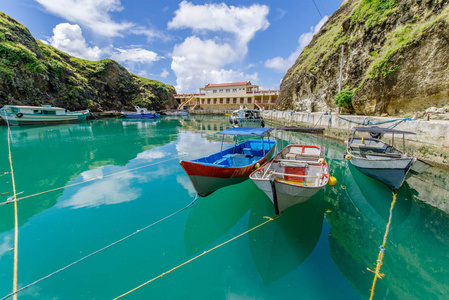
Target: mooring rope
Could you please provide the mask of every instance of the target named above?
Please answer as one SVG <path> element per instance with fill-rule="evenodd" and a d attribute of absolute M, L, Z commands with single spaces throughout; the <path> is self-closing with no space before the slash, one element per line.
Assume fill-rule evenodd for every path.
<path fill-rule="evenodd" d="M 18 262 L 18 211 L 17 202 L 14 202 L 14 251 L 13 274 L 13 292 L 17 292 Z M 5 118 L 7 125 L 7 133 L 8 155 L 10 166 L 12 182 L 13 192 L 13 199 L 16 200 L 17 198 L 14 173 L 13 166 L 11 148 L 11 133 L 9 121 L 5 113 Z M 15 300 L 17 299 L 17 295 L 15 294 L 13 299 Z"/>
<path fill-rule="evenodd" d="M 55 191 L 75 186 L 94 181 L 101 179 L 107 178 L 112 176 L 121 174 L 139 169 L 154 165 L 172 160 L 177 159 L 180 157 L 179 156 L 165 160 L 156 162 L 130 169 L 127 169 L 120 171 L 104 175 L 100 177 L 88 179 L 83 181 L 59 187 L 41 192 L 26 196 L 21 197 L 14 200 L 8 200 L 4 202 L 0 203 L 0 206 L 20 201 L 26 199 L 38 196 Z"/>
<path fill-rule="evenodd" d="M 366 120 L 366 118 L 362 121 L 351 120 L 341 116 L 337 115 L 336 116 L 341 119 L 349 122 L 352 123 L 364 125 L 373 125 L 382 124 L 400 121 L 415 121 L 415 119 L 407 118 L 398 119 L 379 121 L 374 121 Z"/>
<path fill-rule="evenodd" d="M 17 202 L 26 199 L 42 195 L 48 193 L 67 188 L 98 180 L 110 177 L 116 175 L 121 174 L 132 171 L 159 164 L 173 160 L 178 159 L 182 157 L 202 152 L 201 150 L 196 152 L 180 155 L 175 157 L 160 161 L 129 169 L 122 170 L 117 172 L 106 174 L 100 177 L 88 179 L 83 181 L 63 186 L 37 193 L 21 197 L 15 199 L 10 197 L 7 201 L 0 203 L 0 206 Z M 134 166 L 139 165 L 138 163 Z"/>
<path fill-rule="evenodd" d="M 17 294 L 22 291 L 48 278 L 70 267 L 79 263 L 84 260 L 109 248 L 149 228 L 185 210 L 194 204 L 198 199 L 200 195 L 196 195 L 195 199 L 191 203 L 177 211 L 167 216 L 132 233 L 106 246 L 87 255 L 47 275 L 19 289 L 7 295 L 0 300 L 6 299 L 12 296 L 17 297 Z"/>
<path fill-rule="evenodd" d="M 113 299 L 116 300 L 125 296 L 131 293 L 152 282 L 160 278 L 191 262 L 206 254 L 215 250 L 221 247 L 242 236 L 268 223 L 275 220 L 281 216 L 279 215 L 278 215 L 274 217 L 273 218 L 264 216 L 266 217 L 263 218 L 269 219 L 268 220 L 242 233 L 216 246 L 194 257 L 175 267 L 142 284 L 115 298 Z"/>
<path fill-rule="evenodd" d="M 375 286 L 378 278 L 382 279 L 385 274 L 380 273 L 380 269 L 383 264 L 383 262 L 385 247 L 387 241 L 387 237 L 389 232 L 389 228 L 391 224 L 394 205 L 395 205 L 396 201 L 397 194 L 393 192 L 393 199 L 390 207 L 390 211 L 389 220 L 387 224 L 386 229 L 384 236 L 382 245 L 380 246 L 380 250 L 378 256 L 376 267 L 374 271 L 368 268 L 367 269 L 375 274 L 371 290 L 370 300 L 372 300 L 374 295 Z"/>

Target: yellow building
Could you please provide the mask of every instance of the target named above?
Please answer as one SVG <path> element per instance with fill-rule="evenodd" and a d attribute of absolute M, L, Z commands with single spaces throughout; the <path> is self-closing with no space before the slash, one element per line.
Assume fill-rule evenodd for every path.
<path fill-rule="evenodd" d="M 189 110 L 198 109 L 229 110 L 234 110 L 242 108 L 266 110 L 273 109 L 276 101 L 279 95 L 280 90 L 273 90 L 263 91 L 259 90 L 259 86 L 251 84 L 249 80 L 248 82 L 225 83 L 217 84 L 207 84 L 204 88 L 200 88 L 198 94 L 175 94 L 174 96 L 180 105 L 179 105 L 178 109 L 184 109 L 186 106 Z"/>

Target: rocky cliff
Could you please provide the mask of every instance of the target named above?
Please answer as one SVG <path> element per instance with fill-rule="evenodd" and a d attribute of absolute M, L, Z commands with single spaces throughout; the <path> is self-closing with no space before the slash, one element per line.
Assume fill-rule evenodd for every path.
<path fill-rule="evenodd" d="M 294 65 L 288 70 L 281 84 L 281 94 L 277 102 L 277 109 L 292 109 L 306 111 L 327 111 L 336 109 L 334 99 L 338 92 L 339 86 L 341 54 L 343 53 L 341 79 L 341 89 L 347 89 L 354 92 L 351 110 L 358 114 L 375 115 L 385 113 L 392 115 L 403 115 L 423 112 L 430 107 L 449 107 L 449 0 L 345 0 L 337 11 L 333 14 L 300 55 Z"/>
<path fill-rule="evenodd" d="M 4 13 L 0 12 L 0 106 L 7 104 L 37 105 L 46 104 L 62 107 L 72 110 L 88 109 L 92 111 L 121 110 L 134 110 L 133 105 L 156 109 L 175 108 L 177 104 L 173 96 L 175 92 L 174 87 L 155 80 L 143 78 L 130 73 L 123 67 L 115 61 L 107 59 L 93 62 L 73 57 L 35 39 L 30 33 L 28 29 Z"/>

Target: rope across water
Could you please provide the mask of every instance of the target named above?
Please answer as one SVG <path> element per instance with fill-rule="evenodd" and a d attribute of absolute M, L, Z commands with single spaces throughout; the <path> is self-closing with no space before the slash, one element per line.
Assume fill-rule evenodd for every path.
<path fill-rule="evenodd" d="M 268 220 L 242 233 L 216 246 L 194 257 L 175 267 L 169 270 L 138 286 L 119 296 L 113 299 L 115 300 L 123 297 L 133 292 L 154 281 L 162 277 L 191 262 L 210 252 L 211 252 L 221 247 L 242 236 L 268 223 L 275 220 L 280 217 L 280 215 L 276 215 L 276 216 L 272 218 L 268 217 L 263 217 L 267 219 L 269 219 Z"/>
<path fill-rule="evenodd" d="M 386 229 L 384 236 L 382 245 L 380 246 L 380 250 L 379 252 L 375 270 L 372 270 L 368 268 L 367 269 L 375 274 L 371 290 L 370 299 L 371 300 L 373 299 L 375 288 L 376 283 L 378 278 L 382 279 L 385 274 L 380 273 L 381 266 L 383 265 L 383 261 L 386 242 L 387 242 L 387 238 L 389 233 L 389 228 L 391 224 L 393 211 L 394 206 L 395 206 L 397 194 L 393 192 L 393 199 L 390 207 L 390 211 L 389 220 L 387 224 Z"/>
<path fill-rule="evenodd" d="M 106 246 L 87 255 L 81 258 L 76 261 L 71 263 L 66 266 L 59 269 L 31 283 L 5 296 L 0 300 L 6 299 L 12 296 L 16 297 L 18 293 L 56 274 L 70 267 L 79 263 L 84 260 L 109 248 L 149 228 L 185 210 L 194 204 L 198 200 L 199 196 L 197 194 L 195 198 L 191 203 L 177 211 L 167 216 L 132 233 Z"/>
<path fill-rule="evenodd" d="M 71 187 L 102 179 L 113 176 L 140 169 L 159 164 L 173 160 L 178 159 L 184 156 L 192 155 L 193 154 L 199 153 L 202 151 L 197 151 L 189 154 L 181 155 L 175 157 L 152 163 L 146 164 L 141 166 L 123 170 L 103 175 L 102 177 L 94 178 L 71 184 L 63 186 L 37 193 L 25 196 L 18 198 L 12 198 L 9 200 L 0 203 L 0 207 L 1 206 L 17 202 L 26 199 L 38 196 L 70 187 Z"/>

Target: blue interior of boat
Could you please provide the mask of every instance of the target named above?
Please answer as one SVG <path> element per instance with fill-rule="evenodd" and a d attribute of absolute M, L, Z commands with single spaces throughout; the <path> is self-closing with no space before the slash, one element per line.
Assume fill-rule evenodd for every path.
<path fill-rule="evenodd" d="M 260 140 L 249 140 L 236 146 L 211 155 L 206 157 L 200 158 L 192 161 L 199 163 L 209 165 L 219 166 L 224 167 L 240 167 L 252 164 L 256 162 L 266 155 L 271 149 L 275 145 L 275 141 L 264 141 L 264 143 Z M 265 151 L 262 150 L 265 148 Z"/>

